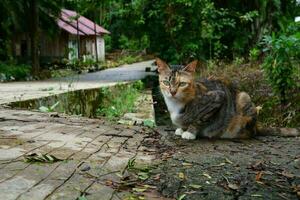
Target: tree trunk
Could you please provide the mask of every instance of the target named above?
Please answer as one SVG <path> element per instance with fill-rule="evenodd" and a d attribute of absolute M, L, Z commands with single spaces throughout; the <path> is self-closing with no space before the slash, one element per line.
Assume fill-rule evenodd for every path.
<path fill-rule="evenodd" d="M 31 0 L 29 1 L 30 5 L 31 21 L 31 44 L 31 50 L 32 68 L 32 72 L 33 76 L 38 76 L 40 70 L 39 55 L 39 32 L 38 27 L 39 21 L 38 4 L 38 0 Z"/>

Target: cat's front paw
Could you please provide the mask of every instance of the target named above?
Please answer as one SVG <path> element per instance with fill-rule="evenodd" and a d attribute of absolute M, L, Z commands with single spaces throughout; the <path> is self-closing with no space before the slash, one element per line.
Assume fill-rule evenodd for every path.
<path fill-rule="evenodd" d="M 186 131 L 182 133 L 181 137 L 184 139 L 191 140 L 195 140 L 196 138 L 196 134 L 191 133 L 191 132 Z"/>
<path fill-rule="evenodd" d="M 175 132 L 175 135 L 182 136 L 183 132 L 184 132 L 182 128 L 177 128 Z"/>

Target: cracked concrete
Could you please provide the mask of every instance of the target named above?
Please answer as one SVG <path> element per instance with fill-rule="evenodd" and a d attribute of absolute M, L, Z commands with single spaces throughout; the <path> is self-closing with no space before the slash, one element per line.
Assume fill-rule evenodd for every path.
<path fill-rule="evenodd" d="M 0 195 L 0 199 L 6 200 L 15 199 L 75 199 L 81 195 L 80 192 L 85 190 L 90 194 L 87 199 L 114 199 L 114 190 L 102 183 L 90 178 L 88 174 L 98 177 L 104 176 L 108 174 L 117 178 L 117 173 L 123 171 L 130 159 L 134 158 L 138 161 L 145 162 L 145 158 L 150 164 L 155 158 L 152 152 L 138 151 L 145 149 L 142 144 L 143 139 L 148 136 L 147 129 L 140 127 L 136 127 L 131 130 L 128 126 L 118 125 L 114 125 L 99 119 L 92 119 L 77 117 L 69 117 L 62 115 L 58 118 L 50 117 L 49 113 L 43 113 L 27 111 L 4 109 L 0 109 L 0 140 L 7 140 L 6 145 L 0 147 Z M 24 156 L 31 153 L 47 153 L 66 161 L 57 162 L 51 164 L 47 163 L 36 164 L 24 162 Z M 19 143 L 13 142 L 19 139 Z M 87 171 L 82 170 L 85 167 Z"/>

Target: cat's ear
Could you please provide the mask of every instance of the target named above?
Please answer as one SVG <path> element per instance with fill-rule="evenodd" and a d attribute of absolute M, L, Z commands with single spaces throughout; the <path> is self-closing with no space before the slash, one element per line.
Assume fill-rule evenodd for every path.
<path fill-rule="evenodd" d="M 158 67 L 158 72 L 160 73 L 168 71 L 170 71 L 170 69 L 167 63 L 166 63 L 162 60 L 160 58 L 156 58 L 156 64 Z"/>
<path fill-rule="evenodd" d="M 190 63 L 184 67 L 183 68 L 182 70 L 185 71 L 193 73 L 196 71 L 197 63 L 198 65 L 198 60 L 196 60 Z"/>

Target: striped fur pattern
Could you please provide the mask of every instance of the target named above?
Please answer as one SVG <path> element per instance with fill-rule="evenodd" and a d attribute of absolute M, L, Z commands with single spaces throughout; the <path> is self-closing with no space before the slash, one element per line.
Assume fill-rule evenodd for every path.
<path fill-rule="evenodd" d="M 256 134 L 256 120 L 257 114 L 255 106 L 247 93 L 238 91 L 235 86 L 228 81 L 216 79 L 194 79 L 194 74 L 197 62 L 195 61 L 182 68 L 172 69 L 162 60 L 158 59 L 156 61 L 158 66 L 160 86 L 161 91 L 164 97 L 172 121 L 178 128 L 175 133 L 185 139 L 195 139 L 196 136 L 212 138 L 249 138 Z"/>

